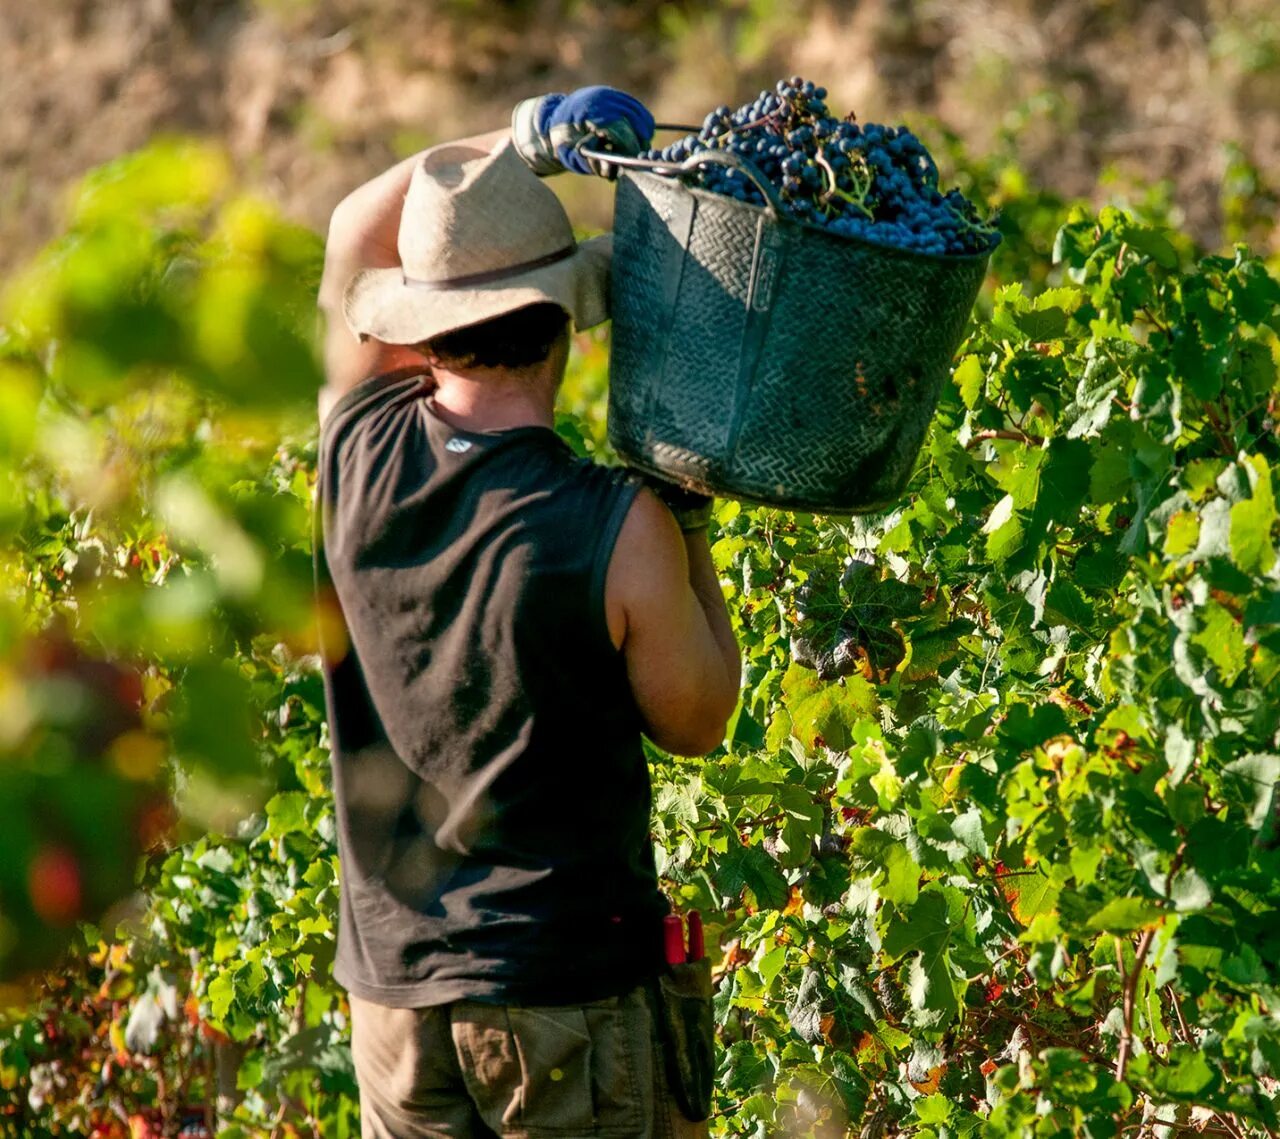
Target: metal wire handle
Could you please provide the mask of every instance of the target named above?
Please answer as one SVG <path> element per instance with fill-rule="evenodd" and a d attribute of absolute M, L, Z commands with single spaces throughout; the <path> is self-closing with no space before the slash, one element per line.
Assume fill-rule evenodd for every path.
<path fill-rule="evenodd" d="M 727 166 L 742 172 L 761 193 L 765 200 L 766 208 L 775 219 L 781 216 L 783 205 L 776 189 L 767 177 L 750 161 L 728 151 L 710 150 L 699 153 L 679 162 L 641 158 L 592 149 L 586 145 L 594 136 L 587 135 L 574 148 L 589 159 L 630 169 L 638 169 L 682 177 L 692 174 L 707 163 Z M 674 124 L 655 123 L 655 130 L 668 130 L 683 133 L 696 133 L 700 128 Z"/>

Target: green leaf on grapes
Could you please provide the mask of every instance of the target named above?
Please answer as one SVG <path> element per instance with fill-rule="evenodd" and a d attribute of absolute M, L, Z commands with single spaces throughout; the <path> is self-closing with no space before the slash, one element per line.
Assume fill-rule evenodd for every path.
<path fill-rule="evenodd" d="M 955 661 L 962 656 L 965 650 L 961 639 L 974 633 L 976 628 L 972 622 L 964 619 L 950 622 L 933 631 L 916 634 L 910 638 L 910 658 L 902 675 L 906 681 L 913 682 L 937 676 Z"/>
<path fill-rule="evenodd" d="M 798 867 L 810 859 L 814 840 L 822 833 L 823 819 L 823 810 L 810 792 L 798 787 L 786 786 L 779 790 L 777 800 L 778 805 L 786 815 L 781 829 L 778 859 L 781 866 L 788 868 Z"/>
<path fill-rule="evenodd" d="M 801 1039 L 809 1043 L 822 1043 L 822 1022 L 824 1015 L 830 1012 L 834 1004 L 832 995 L 826 984 L 826 976 L 821 969 L 806 965 L 802 975 L 800 985 L 794 997 L 786 1006 L 787 1016 L 793 1030 Z"/>
<path fill-rule="evenodd" d="M 1165 554 L 1170 557 L 1180 557 L 1194 551 L 1199 541 L 1200 525 L 1198 514 L 1191 510 L 1182 510 L 1174 513 L 1168 520 L 1164 549 Z"/>
<path fill-rule="evenodd" d="M 914 904 L 918 897 L 922 870 L 901 841 L 875 828 L 865 827 L 854 832 L 850 850 L 856 858 L 860 859 L 871 879 L 871 884 L 883 899 L 900 907 Z"/>
<path fill-rule="evenodd" d="M 787 956 L 787 947 L 779 944 L 764 954 L 757 963 L 756 968 L 766 991 L 772 986 L 774 980 L 785 965 Z"/>
<path fill-rule="evenodd" d="M 218 1021 L 224 1021 L 236 994 L 236 987 L 230 976 L 226 973 L 222 973 L 212 979 L 208 987 L 207 996 L 209 1001 L 212 1017 Z"/>
<path fill-rule="evenodd" d="M 987 841 L 981 811 L 976 807 L 971 807 L 968 811 L 954 818 L 951 824 L 952 831 L 957 839 L 972 853 L 987 859 L 990 855 L 989 845 Z"/>
<path fill-rule="evenodd" d="M 721 1059 L 720 1078 L 723 1087 L 732 1092 L 754 1091 L 766 1083 L 769 1072 L 768 1062 L 751 1041 L 742 1040 L 732 1043 L 725 1049 Z"/>
<path fill-rule="evenodd" d="M 939 1094 L 920 1096 L 912 1105 L 916 1119 L 925 1126 L 941 1125 L 947 1123 L 951 1116 L 953 1108 L 951 1103 L 946 1096 Z"/>
<path fill-rule="evenodd" d="M 1092 456 L 1088 477 L 1088 493 L 1090 501 L 1097 505 L 1102 505 L 1123 500 L 1129 493 L 1132 482 L 1129 452 L 1120 437 L 1111 438 L 1112 433 L 1108 431 L 1108 436 L 1092 447 Z"/>
<path fill-rule="evenodd" d="M 236 1088 L 241 1091 L 251 1091 L 259 1087 L 263 1081 L 264 1059 L 263 1052 L 249 1052 L 244 1058 L 239 1067 L 236 1078 Z"/>
<path fill-rule="evenodd" d="M 1245 612 L 1245 624 L 1250 627 L 1259 626 L 1280 626 L 1280 590 L 1270 590 L 1250 599 Z"/>
<path fill-rule="evenodd" d="M 991 511 L 981 531 L 987 535 L 986 552 L 988 558 L 998 564 L 1002 564 L 1021 547 L 1024 534 L 1023 522 L 1014 512 L 1014 500 L 1012 495 L 1006 494 Z"/>
<path fill-rule="evenodd" d="M 944 950 L 933 954 L 920 952 L 909 959 L 906 966 L 908 996 L 914 1013 L 912 1020 L 921 1027 L 936 1030 L 953 1019 L 959 1009 L 955 980 L 952 975 L 949 956 Z"/>
<path fill-rule="evenodd" d="M 1229 551 L 1230 515 L 1230 505 L 1225 499 L 1216 499 L 1206 504 L 1201 510 L 1199 518 L 1200 524 L 1199 540 L 1191 557 L 1196 560 L 1226 555 Z"/>
<path fill-rule="evenodd" d="M 1050 341 L 1061 338 L 1067 330 L 1068 314 L 1060 308 L 1051 307 L 1014 315 L 1014 322 L 1022 334 L 1029 340 L 1036 342 Z"/>
<path fill-rule="evenodd" d="M 306 824 L 305 814 L 308 797 L 305 792 L 283 792 L 273 797 L 266 805 L 268 823 L 265 834 L 269 838 L 276 838 L 305 828 Z"/>
<path fill-rule="evenodd" d="M 1246 648 L 1241 624 L 1225 608 L 1213 601 L 1208 601 L 1202 609 L 1200 615 L 1200 629 L 1191 637 L 1192 641 L 1203 649 L 1207 657 L 1218 669 L 1222 684 L 1229 686 L 1233 684 L 1246 665 Z"/>
<path fill-rule="evenodd" d="M 1070 726 L 1065 714 L 1057 704 L 1030 705 L 1018 703 L 1010 706 L 1000 729 L 1001 736 L 1013 743 L 1021 750 L 1030 749 L 1067 732 Z"/>
<path fill-rule="evenodd" d="M 1047 452 L 1041 448 L 1034 448 L 1019 444 L 1002 442 L 997 456 L 987 467 L 987 473 L 992 479 L 1012 500 L 1012 510 L 1027 510 L 1034 506 L 1039 493 L 1041 473 L 1047 458 Z"/>

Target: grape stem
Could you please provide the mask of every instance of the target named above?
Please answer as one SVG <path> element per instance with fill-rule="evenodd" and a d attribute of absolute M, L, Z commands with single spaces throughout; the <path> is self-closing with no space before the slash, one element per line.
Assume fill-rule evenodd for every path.
<path fill-rule="evenodd" d="M 950 201 L 944 199 L 945 203 L 963 232 L 979 234 L 984 237 L 989 237 L 997 231 L 991 220 L 983 221 L 982 219 L 970 217 L 961 209 L 956 206 Z"/>
<path fill-rule="evenodd" d="M 865 206 L 865 197 L 870 188 L 870 176 L 864 162 L 860 162 L 859 168 L 866 176 L 861 182 L 861 197 L 838 188 L 838 176 L 819 147 L 813 157 L 828 179 L 828 188 L 823 195 L 824 201 L 828 202 L 834 197 L 843 200 L 858 210 L 869 220 L 874 220 L 872 212 Z"/>
<path fill-rule="evenodd" d="M 782 133 L 781 125 L 773 114 L 762 117 L 749 123 L 738 126 L 731 126 L 727 129 L 714 136 L 714 141 L 718 143 L 736 131 L 745 131 L 761 126 L 771 127 L 778 134 Z"/>

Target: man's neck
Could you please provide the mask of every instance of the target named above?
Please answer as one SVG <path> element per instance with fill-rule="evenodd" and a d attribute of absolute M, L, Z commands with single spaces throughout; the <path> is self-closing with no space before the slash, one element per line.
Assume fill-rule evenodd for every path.
<path fill-rule="evenodd" d="M 437 370 L 432 405 L 437 414 L 452 426 L 461 430 L 479 432 L 497 431 L 524 426 L 554 427 L 554 404 L 556 385 L 549 377 L 501 376 L 491 372 L 483 377 L 471 377 Z"/>

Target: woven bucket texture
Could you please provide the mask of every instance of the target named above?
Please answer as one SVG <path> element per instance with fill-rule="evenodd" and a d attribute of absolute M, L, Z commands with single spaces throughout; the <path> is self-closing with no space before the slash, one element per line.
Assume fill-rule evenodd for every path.
<path fill-rule="evenodd" d="M 880 510 L 902 495 L 985 273 L 987 256 L 935 257 L 893 250 L 833 235 L 718 194 L 689 188 L 673 178 L 626 170 L 617 182 L 611 286 L 613 321 L 610 373 L 609 436 L 614 449 L 633 466 L 709 494 L 815 512 L 854 513 Z"/>

